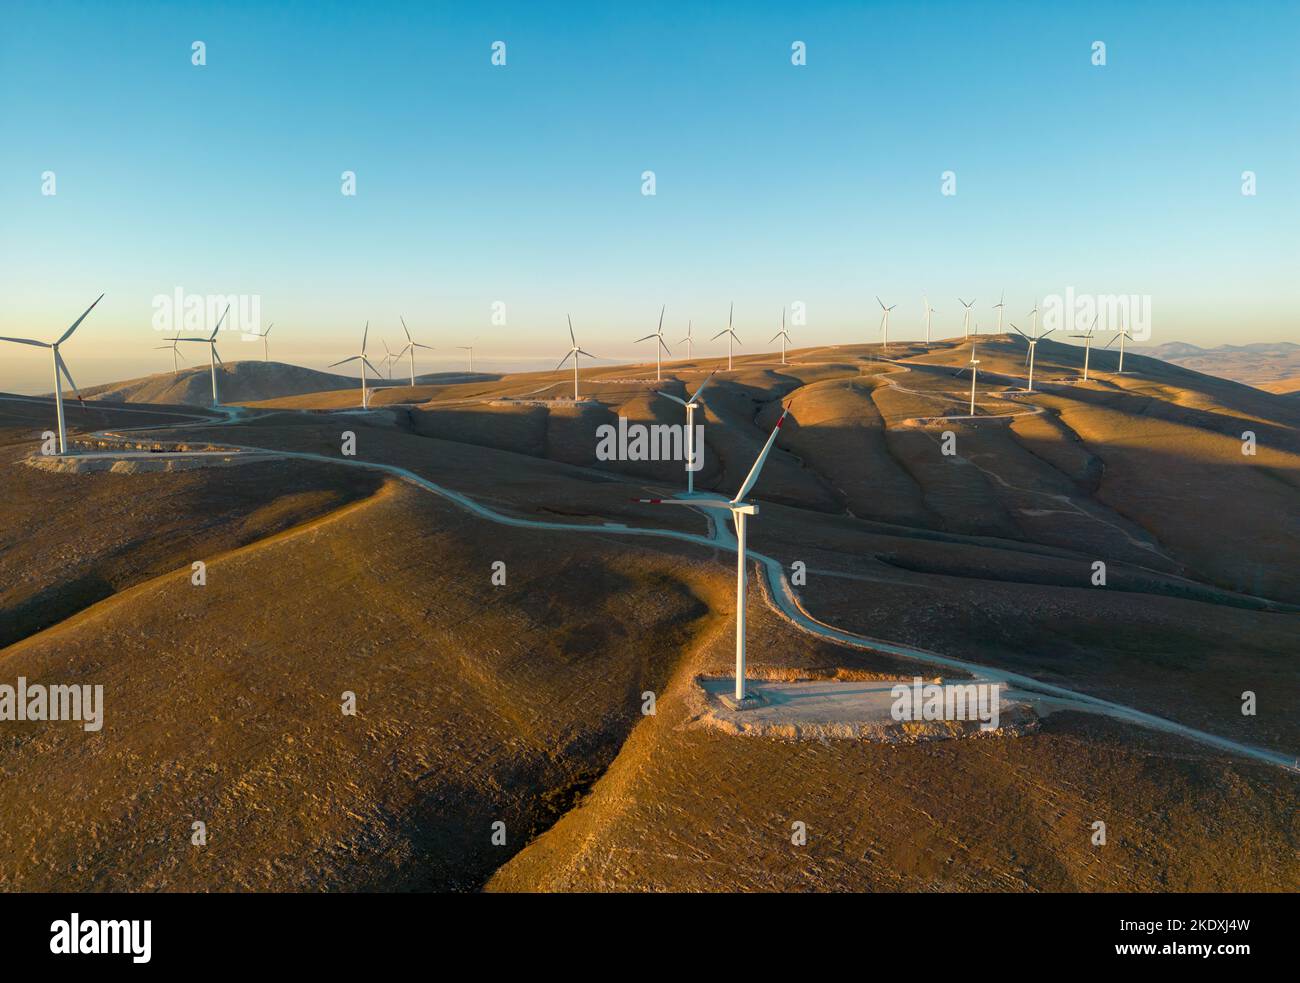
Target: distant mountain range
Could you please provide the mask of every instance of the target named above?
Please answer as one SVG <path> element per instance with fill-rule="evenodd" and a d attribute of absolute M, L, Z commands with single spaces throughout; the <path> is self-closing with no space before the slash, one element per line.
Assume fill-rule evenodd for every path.
<path fill-rule="evenodd" d="M 1186 342 L 1169 342 L 1156 346 L 1131 348 L 1137 353 L 1158 358 L 1185 368 L 1258 387 L 1273 392 L 1293 392 L 1300 388 L 1300 344 L 1287 342 L 1257 343 L 1242 345 L 1224 345 L 1213 348 L 1203 348 Z"/>

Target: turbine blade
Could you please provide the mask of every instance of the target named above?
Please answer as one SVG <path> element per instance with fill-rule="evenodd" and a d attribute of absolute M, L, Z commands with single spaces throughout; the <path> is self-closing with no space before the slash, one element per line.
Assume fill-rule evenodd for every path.
<path fill-rule="evenodd" d="M 56 360 L 60 369 L 76 395 L 79 402 L 84 402 L 66 364 L 61 355 L 56 350 Z"/>
<path fill-rule="evenodd" d="M 230 309 L 230 305 L 228 304 L 225 310 L 214 327 L 212 334 L 209 339 L 203 339 L 210 342 L 214 341 L 223 322 Z"/>
<path fill-rule="evenodd" d="M 365 354 L 368 336 L 368 322 L 367 320 L 363 334 L 363 343 L 361 348 L 361 352 L 364 357 L 364 353 Z"/>
<path fill-rule="evenodd" d="M 671 351 L 663 340 L 662 336 L 658 336 L 659 338 L 659 344 L 665 352 L 671 356 Z"/>
<path fill-rule="evenodd" d="M 0 341 L 6 341 L 20 343 L 48 349 L 53 347 L 53 345 L 46 343 L 34 340 L 9 337 L 0 337 Z"/>
<path fill-rule="evenodd" d="M 658 332 L 661 336 L 662 332 L 662 325 L 665 309 L 666 311 L 666 304 L 661 307 L 661 312 L 658 325 Z"/>
<path fill-rule="evenodd" d="M 716 373 L 716 369 L 713 373 L 712 371 L 701 384 L 689 401 L 693 403 L 698 400 L 705 388 L 714 377 Z"/>
<path fill-rule="evenodd" d="M 405 324 L 404 317 L 399 316 L 399 320 L 400 320 L 405 333 L 408 339 L 408 343 L 414 341 L 410 335 L 409 330 Z"/>
<path fill-rule="evenodd" d="M 656 334 L 651 334 L 638 339 L 637 339 L 635 343 L 638 343 L 658 337 Z"/>
<path fill-rule="evenodd" d="M 715 340 L 720 337 L 727 334 L 730 329 L 724 329 L 710 339 L 711 340 Z"/>
<path fill-rule="evenodd" d="M 788 413 L 788 409 L 784 409 L 761 452 L 755 462 L 749 474 L 731 503 L 740 503 L 757 481 L 763 466 L 771 450 Z"/>
<path fill-rule="evenodd" d="M 672 394 L 659 390 L 658 389 L 658 394 L 675 402 L 683 406 L 687 406 L 687 401 L 680 398 Z"/>
<path fill-rule="evenodd" d="M 574 348 L 578 348 L 575 337 L 571 319 L 571 315 L 565 315 L 568 320 L 568 325 L 571 337 L 571 341 Z"/>
<path fill-rule="evenodd" d="M 352 356 L 331 364 L 326 367 L 335 367 L 358 359 L 361 356 Z"/>
<path fill-rule="evenodd" d="M 55 344 L 61 344 L 70 337 L 80 324 L 91 311 L 97 305 L 104 295 L 103 292 L 86 310 L 64 333 Z"/>
<path fill-rule="evenodd" d="M 565 365 L 571 356 L 575 356 L 576 348 L 570 350 L 557 366 L 555 371 L 557 371 Z"/>
<path fill-rule="evenodd" d="M 732 503 L 724 499 L 703 499 L 699 498 L 691 499 L 663 499 L 649 498 L 647 499 L 631 499 L 632 502 L 642 504 L 669 505 L 707 507 L 730 508 Z"/>
<path fill-rule="evenodd" d="M 1028 341 L 1029 337 L 1014 324 L 1010 324 L 1009 326 Z"/>
<path fill-rule="evenodd" d="M 224 363 L 219 354 L 214 344 L 212 347 L 212 352 L 216 362 L 224 367 Z"/>

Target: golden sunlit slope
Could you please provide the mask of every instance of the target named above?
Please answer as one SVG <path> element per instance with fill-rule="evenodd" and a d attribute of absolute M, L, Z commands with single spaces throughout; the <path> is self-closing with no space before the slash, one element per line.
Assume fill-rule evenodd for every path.
<path fill-rule="evenodd" d="M 219 392 L 222 403 L 228 404 L 290 396 L 296 394 L 340 389 L 349 385 L 348 377 L 313 370 L 281 362 L 248 360 L 227 362 L 217 367 Z M 87 400 L 134 403 L 177 404 L 206 407 L 212 404 L 211 374 L 206 351 L 201 345 L 187 346 L 202 356 L 202 365 L 181 368 L 178 372 L 164 372 L 132 380 L 87 388 L 81 393 Z"/>
<path fill-rule="evenodd" d="M 1184 744 L 1088 716 L 1066 712 L 1046 718 L 1041 733 L 1021 738 L 964 740 L 896 746 L 844 740 L 798 741 L 732 735 L 692 725 L 694 674 L 726 663 L 730 639 L 725 621 L 703 634 L 659 698 L 657 715 L 640 720 L 608 771 L 580 803 L 496 873 L 487 888 L 499 891 L 1021 891 L 1292 890 L 1300 880 L 1293 816 L 1300 777 L 1203 752 Z M 753 649 L 824 675 L 861 664 L 857 655 L 833 647 L 804 652 L 765 609 L 754 603 Z M 1107 846 L 1093 846 L 1093 822 L 1107 823 Z M 807 845 L 795 844 L 796 822 L 806 828 Z"/>
<path fill-rule="evenodd" d="M 372 497 L 275 537 L 208 558 L 207 587 L 192 586 L 187 569 L 148 580 L 0 653 L 7 677 L 23 675 L 32 682 L 104 685 L 104 729 L 88 734 L 76 725 L 9 724 L 4 755 L 6 794 L 0 802 L 0 881 L 7 890 L 473 889 L 533 834 L 551 823 L 612 759 L 640 709 L 643 691 L 658 689 L 707 610 L 674 557 L 589 537 L 579 550 L 559 549 L 555 536 L 519 531 L 509 535 L 403 483 L 393 483 Z M 208 845 L 191 845 L 192 822 L 207 823 Z M 507 585 L 490 584 L 493 561 L 506 563 Z M 506 846 L 491 844 L 493 822 L 505 823 Z M 356 716 L 341 713 L 345 692 L 356 694 Z"/>

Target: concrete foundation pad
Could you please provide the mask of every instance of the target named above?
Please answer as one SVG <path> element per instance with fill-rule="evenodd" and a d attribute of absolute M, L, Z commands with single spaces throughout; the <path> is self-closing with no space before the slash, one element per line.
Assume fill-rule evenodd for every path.
<path fill-rule="evenodd" d="M 761 695 L 752 689 L 747 688 L 745 699 L 737 700 L 734 694 L 734 681 L 732 681 L 732 688 L 730 692 L 718 694 L 718 700 L 730 711 L 745 711 L 759 708 L 766 702 Z"/>

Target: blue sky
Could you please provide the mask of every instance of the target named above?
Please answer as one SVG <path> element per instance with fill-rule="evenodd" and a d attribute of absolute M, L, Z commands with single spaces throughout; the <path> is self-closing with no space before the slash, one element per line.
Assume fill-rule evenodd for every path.
<path fill-rule="evenodd" d="M 797 344 L 878 340 L 876 294 L 895 304 L 891 336 L 921 337 L 923 291 L 931 296 L 940 335 L 960 330 L 958 295 L 976 298 L 981 325 L 1004 287 L 1012 320 L 1052 292 L 1150 294 L 1154 343 L 1295 340 L 1299 293 L 1300 7 L 1292 3 L 1201 4 L 881 3 L 336 4 L 16 3 L 0 13 L 0 333 L 53 338 L 102 290 L 108 295 L 66 350 L 82 385 L 166 368 L 151 321 L 156 294 L 258 294 L 275 357 L 317 366 L 354 352 L 362 324 L 395 343 L 400 313 L 424 341 L 444 349 L 476 337 L 480 364 L 517 367 L 568 348 L 563 316 L 571 312 L 584 346 L 600 355 L 631 358 L 665 303 L 669 338 L 716 333 L 733 298 L 745 350 L 760 350 L 775 331 L 783 305 L 803 301 L 809 322 L 793 331 Z M 40 352 L 0 348 L 0 390 L 49 389 Z M 221 350 L 227 359 L 256 356 L 234 336 Z M 1258 174 L 1258 195 L 1241 195 L 1241 171 Z M 790 65 L 790 44 L 807 43 L 807 66 Z M 490 65 L 494 40 L 507 42 L 507 66 Z M 357 173 L 357 196 L 340 194 L 342 171 Z M 1090 64 L 1093 41 L 1107 43 L 1106 67 Z M 55 171 L 58 195 L 41 195 L 42 172 Z M 191 65 L 192 41 L 206 42 L 207 65 Z M 956 172 L 957 195 L 939 193 L 943 171 Z M 642 171 L 656 172 L 656 196 L 641 195 Z M 493 301 L 506 304 L 507 324 L 490 323 Z M 429 369 L 458 356 L 439 350 Z"/>

